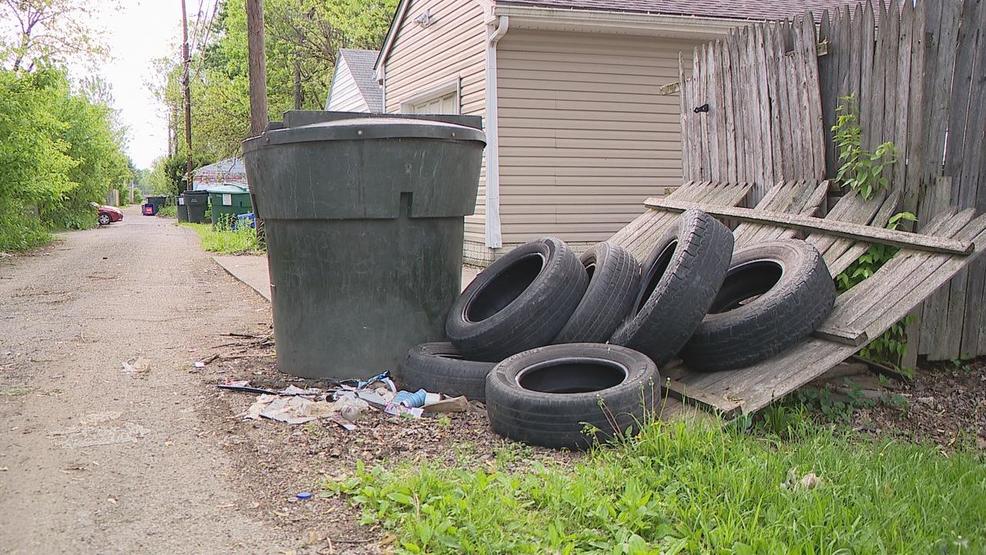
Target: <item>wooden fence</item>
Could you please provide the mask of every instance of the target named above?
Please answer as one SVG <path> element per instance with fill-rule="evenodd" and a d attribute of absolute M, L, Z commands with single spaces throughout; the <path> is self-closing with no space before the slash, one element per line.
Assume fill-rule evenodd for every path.
<path fill-rule="evenodd" d="M 686 181 L 719 181 L 755 183 L 750 202 L 755 204 L 773 183 L 798 179 L 823 179 L 825 167 L 818 66 L 816 62 L 816 27 L 809 18 L 793 22 L 780 22 L 747 26 L 733 32 L 724 40 L 695 48 L 691 79 L 685 79 L 684 70 L 680 69 L 680 94 L 684 176 Z"/>
<path fill-rule="evenodd" d="M 894 142 L 897 161 L 893 168 L 892 188 L 901 194 L 902 209 L 918 214 L 918 230 L 949 206 L 986 210 L 986 37 L 986 9 L 983 0 L 909 0 L 887 4 L 869 2 L 822 15 L 818 38 L 829 47 L 827 55 L 818 58 L 826 151 L 826 173 L 833 176 L 839 167 L 830 133 L 840 99 L 851 95 L 858 107 L 864 147 L 871 150 L 884 141 Z M 915 315 L 921 319 L 920 333 L 913 327 L 909 339 L 913 351 L 935 360 L 971 357 L 986 354 L 986 312 L 980 309 L 984 301 L 986 261 L 979 260 L 936 292 Z"/>
<path fill-rule="evenodd" d="M 871 150 L 884 141 L 894 142 L 897 160 L 892 169 L 891 186 L 902 198 L 900 209 L 914 212 L 919 218 L 918 229 L 949 206 L 986 211 L 986 11 L 985 0 L 894 0 L 887 6 L 880 0 L 823 13 L 817 31 L 810 15 L 789 23 L 768 23 L 749 26 L 723 40 L 696 50 L 691 78 L 680 77 L 685 181 L 725 180 L 754 182 L 761 192 L 765 186 L 779 181 L 833 177 L 839 168 L 831 131 L 841 99 L 851 96 L 858 111 L 864 147 Z M 938 291 L 915 315 L 920 319 L 920 334 L 914 326 L 908 338 L 914 351 L 935 360 L 986 355 L 986 279 L 986 260 L 979 260 Z M 709 112 L 694 112 L 708 103 Z"/>

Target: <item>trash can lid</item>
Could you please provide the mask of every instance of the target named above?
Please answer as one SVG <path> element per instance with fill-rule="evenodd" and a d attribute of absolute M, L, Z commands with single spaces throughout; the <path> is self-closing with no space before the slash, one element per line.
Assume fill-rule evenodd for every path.
<path fill-rule="evenodd" d="M 232 184 L 224 184 L 221 185 L 210 187 L 204 190 L 209 193 L 216 194 L 248 194 L 249 190 L 245 187 Z"/>
<path fill-rule="evenodd" d="M 442 122 L 403 118 L 379 118 L 370 117 L 338 120 L 277 129 L 269 129 L 260 136 L 244 141 L 244 150 L 250 150 L 265 145 L 320 141 L 367 140 L 414 138 L 460 141 L 476 141 L 485 144 L 485 135 L 481 130 L 465 126 Z"/>

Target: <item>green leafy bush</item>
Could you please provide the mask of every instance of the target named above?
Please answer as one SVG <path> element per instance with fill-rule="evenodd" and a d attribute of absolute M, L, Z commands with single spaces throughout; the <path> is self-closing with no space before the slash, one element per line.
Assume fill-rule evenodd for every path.
<path fill-rule="evenodd" d="M 880 144 L 872 153 L 862 147 L 862 136 L 853 96 L 841 97 L 837 112 L 837 121 L 832 128 L 834 141 L 838 151 L 841 164 L 836 179 L 842 186 L 858 192 L 865 199 L 870 199 L 878 192 L 886 189 L 889 184 L 889 177 L 884 173 L 887 168 L 895 163 L 895 146 L 891 141 Z"/>
<path fill-rule="evenodd" d="M 71 91 L 63 70 L 42 67 L 32 72 L 0 70 L 0 210 L 0 251 L 16 251 L 36 247 L 50 239 L 50 229 L 79 229 L 96 226 L 96 215 L 89 203 L 103 202 L 108 191 L 129 179 L 130 171 L 122 147 L 122 137 L 113 128 L 109 108 Z"/>

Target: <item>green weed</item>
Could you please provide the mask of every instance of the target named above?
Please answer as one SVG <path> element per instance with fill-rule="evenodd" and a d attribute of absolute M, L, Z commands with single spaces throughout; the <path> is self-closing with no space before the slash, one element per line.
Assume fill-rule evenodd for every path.
<path fill-rule="evenodd" d="M 258 243 L 255 230 L 248 227 L 242 227 L 232 230 L 228 226 L 220 225 L 215 228 L 210 224 L 181 223 L 182 226 L 191 228 L 199 235 L 203 249 L 207 251 L 225 254 L 257 254 L 263 252 Z"/>
<path fill-rule="evenodd" d="M 986 549 L 986 495 L 986 466 L 972 454 L 963 451 L 946 458 L 930 446 L 855 440 L 841 433 L 800 424 L 799 417 L 774 415 L 774 425 L 787 431 L 790 441 L 770 436 L 736 433 L 715 425 L 652 424 L 636 439 L 615 448 L 597 448 L 572 467 L 535 461 L 513 473 L 500 458 L 483 469 L 410 465 L 392 469 L 358 467 L 354 477 L 324 484 L 329 493 L 348 495 L 362 510 L 363 523 L 380 525 L 396 534 L 400 551 L 408 553 L 887 553 L 976 553 Z M 820 479 L 807 488 L 797 485 L 811 472 Z"/>
<path fill-rule="evenodd" d="M 158 211 L 157 216 L 167 218 L 177 218 L 177 205 L 169 204 L 164 206 Z"/>

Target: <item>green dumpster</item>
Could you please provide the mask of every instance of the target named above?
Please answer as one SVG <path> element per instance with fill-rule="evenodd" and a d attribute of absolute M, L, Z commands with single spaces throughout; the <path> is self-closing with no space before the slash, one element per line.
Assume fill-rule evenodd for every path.
<path fill-rule="evenodd" d="M 209 195 L 207 191 L 201 190 L 196 191 L 185 191 L 183 194 L 189 222 L 194 223 L 208 223 L 210 220 L 206 218 L 206 212 L 208 208 L 208 201 Z"/>
<path fill-rule="evenodd" d="M 248 213 L 253 211 L 249 190 L 245 187 L 232 184 L 222 184 L 208 189 L 212 223 L 214 227 L 222 224 L 228 227 L 235 220 L 237 215 Z"/>
<path fill-rule="evenodd" d="M 246 173 L 266 234 L 278 368 L 295 376 L 318 378 L 363 378 L 394 368 L 410 347 L 420 343 L 443 339 L 446 313 L 460 291 L 464 217 L 474 212 L 485 140 L 479 117 L 443 116 L 435 121 L 401 115 L 358 115 L 335 112 L 287 112 L 283 123 L 272 123 L 262 135 L 243 142 Z"/>

